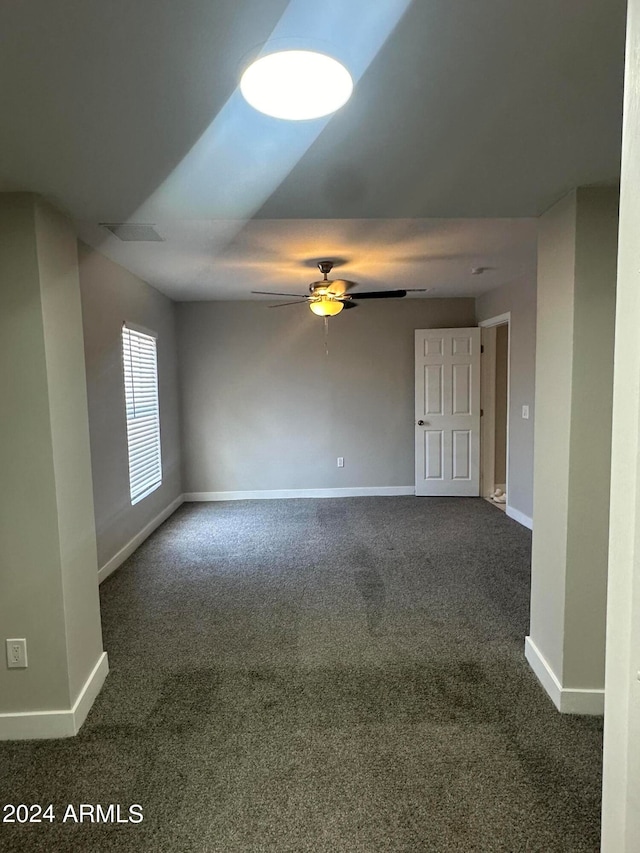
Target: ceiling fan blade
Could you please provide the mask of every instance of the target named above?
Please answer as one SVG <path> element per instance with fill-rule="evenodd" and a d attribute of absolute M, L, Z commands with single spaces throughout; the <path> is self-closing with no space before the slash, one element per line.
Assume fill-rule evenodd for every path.
<path fill-rule="evenodd" d="M 374 299 L 397 298 L 405 297 L 407 294 L 407 290 L 391 290 L 387 291 L 365 292 L 355 292 L 350 294 L 351 299 L 355 300 L 362 299 Z"/>
<path fill-rule="evenodd" d="M 296 304 L 308 304 L 307 300 L 298 300 L 294 301 L 267 306 L 270 308 L 278 308 Z"/>
<path fill-rule="evenodd" d="M 351 309 L 357 307 L 357 303 L 350 301 L 345 301 L 347 300 L 343 301 L 343 307 L 346 309 Z"/>
<path fill-rule="evenodd" d="M 298 298 L 302 299 L 306 299 L 309 297 L 305 294 L 303 295 L 299 294 L 286 293 L 288 294 L 275 292 L 255 291 L 251 291 L 252 294 L 264 295 L 277 296 Z"/>

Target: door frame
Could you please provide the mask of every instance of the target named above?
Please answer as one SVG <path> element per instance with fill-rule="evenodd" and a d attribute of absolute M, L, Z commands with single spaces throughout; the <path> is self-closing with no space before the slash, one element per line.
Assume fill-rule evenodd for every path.
<path fill-rule="evenodd" d="M 508 502 L 510 494 L 510 455 L 509 451 L 510 437 L 511 366 L 511 311 L 480 321 L 482 347 L 481 356 L 481 377 L 480 394 L 482 415 L 481 420 L 480 451 L 480 491 L 482 497 L 489 497 L 495 488 L 495 378 L 496 370 L 495 347 L 495 334 L 486 335 L 485 330 L 495 330 L 496 326 L 507 325 L 508 330 L 507 343 L 507 405 L 506 428 L 506 480 L 505 489 Z"/>

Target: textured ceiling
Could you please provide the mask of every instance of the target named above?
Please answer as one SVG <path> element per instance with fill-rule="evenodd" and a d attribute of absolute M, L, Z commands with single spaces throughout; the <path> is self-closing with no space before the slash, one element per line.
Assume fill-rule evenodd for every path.
<path fill-rule="evenodd" d="M 0 9 L 0 189 L 37 191 L 70 213 L 89 242 L 176 298 L 243 298 L 247 283 L 274 281 L 305 257 L 340 255 L 352 259 L 352 276 L 377 282 L 370 265 L 373 241 L 379 270 L 385 259 L 395 258 L 394 281 L 425 279 L 427 259 L 435 279 L 454 282 L 463 293 L 461 256 L 484 257 L 486 232 L 472 223 L 455 227 L 450 221 L 490 219 L 504 249 L 493 253 L 491 266 L 510 271 L 521 249 L 508 245 L 512 218 L 535 217 L 573 186 L 617 181 L 619 170 L 625 4 L 622 0 L 382 0 L 243 0 L 99 0 L 5 2 Z M 316 45 L 343 59 L 355 74 L 356 88 L 351 101 L 331 119 L 299 123 L 280 122 L 253 112 L 235 91 L 242 67 L 266 42 L 267 48 Z M 97 223 L 127 221 L 156 224 L 166 243 L 118 244 Z M 417 219 L 415 246 L 398 261 L 391 220 Z M 443 233 L 458 234 L 461 242 L 442 251 L 429 244 L 438 218 Z M 302 219 L 303 247 L 290 221 Z M 246 230 L 250 220 L 265 220 L 264 229 Z M 256 241 L 265 240 L 265 255 L 256 258 Z M 433 253 L 449 257 L 434 267 Z M 318 220 L 315 240 L 309 220 Z"/>
<path fill-rule="evenodd" d="M 354 280 L 360 289 L 429 288 L 428 297 L 475 296 L 489 289 L 531 275 L 535 269 L 536 220 L 518 219 L 396 220 L 251 220 L 246 223 L 215 221 L 161 222 L 155 226 L 165 243 L 125 243 L 112 236 L 104 237 L 101 228 L 80 223 L 80 236 L 91 245 L 99 245 L 102 252 L 135 273 L 154 282 L 155 286 L 176 300 L 216 299 L 249 299 L 253 289 L 306 295 L 309 283 L 321 278 L 316 262 L 326 258 L 338 261 L 330 277 Z M 481 275 L 472 275 L 471 270 L 480 266 L 486 269 Z"/>

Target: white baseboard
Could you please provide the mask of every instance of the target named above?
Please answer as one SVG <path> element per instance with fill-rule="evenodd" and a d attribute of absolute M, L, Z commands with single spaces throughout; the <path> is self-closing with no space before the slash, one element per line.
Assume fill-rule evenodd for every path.
<path fill-rule="evenodd" d="M 103 566 L 98 570 L 98 580 L 100 584 L 119 567 L 158 527 L 178 509 L 185 499 L 185 495 L 180 495 L 167 507 L 153 519 L 135 536 Z"/>
<path fill-rule="evenodd" d="M 561 706 L 562 686 L 552 669 L 529 635 L 525 639 L 525 656 L 532 670 L 558 710 L 561 710 Z"/>
<path fill-rule="evenodd" d="M 548 663 L 529 635 L 525 640 L 525 656 L 534 673 L 560 713 L 602 716 L 604 713 L 604 689 L 594 689 L 564 688 Z"/>
<path fill-rule="evenodd" d="M 77 734 L 85 720 L 102 686 L 109 671 L 107 652 L 102 652 L 93 670 L 86 681 L 72 708 L 65 710 L 56 710 L 0 714 L 0 740 L 46 739 L 71 737 Z"/>
<path fill-rule="evenodd" d="M 508 505 L 507 504 L 506 511 L 506 515 L 531 530 L 533 530 L 533 520 L 520 511 Z"/>
<path fill-rule="evenodd" d="M 185 502 L 210 501 L 219 501 L 271 499 L 306 498 L 332 498 L 370 496 L 398 496 L 415 495 L 415 486 L 404 486 L 400 487 L 365 487 L 310 489 L 234 491 L 198 492 L 184 493 Z"/>
<path fill-rule="evenodd" d="M 73 707 L 75 734 L 79 731 L 100 691 L 109 672 L 108 657 L 106 652 L 102 652 L 92 672 L 81 691 L 80 694 Z"/>

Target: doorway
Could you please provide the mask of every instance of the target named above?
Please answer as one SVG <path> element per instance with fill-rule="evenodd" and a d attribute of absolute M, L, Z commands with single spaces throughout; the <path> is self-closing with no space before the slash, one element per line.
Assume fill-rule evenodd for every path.
<path fill-rule="evenodd" d="M 508 460 L 509 408 L 510 315 L 507 313 L 480 323 L 482 348 L 481 365 L 481 495 L 505 512 L 509 491 Z"/>

